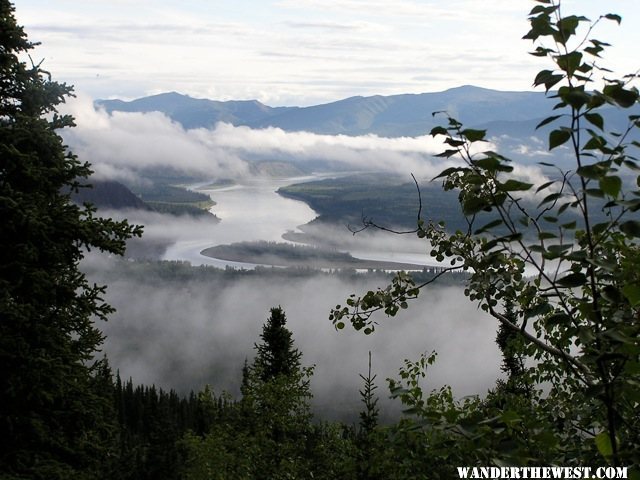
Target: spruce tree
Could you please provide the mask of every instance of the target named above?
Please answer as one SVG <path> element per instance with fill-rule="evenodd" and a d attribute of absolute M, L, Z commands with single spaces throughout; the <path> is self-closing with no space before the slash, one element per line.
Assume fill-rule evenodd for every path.
<path fill-rule="evenodd" d="M 285 313 L 281 307 L 275 307 L 270 310 L 271 316 L 263 326 L 263 330 L 261 335 L 262 343 L 255 345 L 257 353 L 254 366 L 258 371 L 263 381 L 268 381 L 280 375 L 288 376 L 296 372 L 300 369 L 300 363 L 301 353 L 293 345 L 292 332 L 286 328 L 286 317 Z"/>
<path fill-rule="evenodd" d="M 294 345 L 292 332 L 286 328 L 286 315 L 281 307 L 271 308 L 271 315 L 263 327 L 261 338 L 262 342 L 255 345 L 256 355 L 254 362 L 243 371 L 243 397 L 240 403 L 248 435 L 254 439 L 262 452 L 255 464 L 257 472 L 262 472 L 255 478 L 274 478 L 276 472 L 284 477 L 288 474 L 293 478 L 309 478 L 310 461 L 307 457 L 307 440 L 312 432 L 310 402 L 312 396 L 310 388 L 311 367 L 302 367 L 300 362 L 302 354 Z"/>
<path fill-rule="evenodd" d="M 73 126 L 72 117 L 57 114 L 57 108 L 72 91 L 71 87 L 53 81 L 38 63 L 29 65 L 24 61 L 33 46 L 15 20 L 13 4 L 6 0 L 0 0 L 0 213 L 2 220 L 0 235 L 0 470 L 2 478 L 68 479 L 100 477 L 111 440 L 104 416 L 104 400 L 96 386 L 94 371 L 99 363 L 93 359 L 103 339 L 93 319 L 103 319 L 113 310 L 101 299 L 105 288 L 89 284 L 78 266 L 84 252 L 92 247 L 115 254 L 123 253 L 126 239 L 141 231 L 127 223 L 96 217 L 92 208 L 73 204 L 69 197 L 91 173 L 89 165 L 81 162 L 65 148 L 56 130 Z"/>

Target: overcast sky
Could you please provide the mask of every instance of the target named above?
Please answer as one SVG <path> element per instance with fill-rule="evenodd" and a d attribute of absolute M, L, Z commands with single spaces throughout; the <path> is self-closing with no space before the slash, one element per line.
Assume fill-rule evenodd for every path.
<path fill-rule="evenodd" d="M 466 84 L 505 90 L 529 90 L 535 73 L 546 64 L 527 54 L 531 43 L 520 39 L 528 31 L 527 14 L 535 3 L 530 0 L 81 0 L 16 0 L 16 15 L 32 41 L 43 42 L 33 55 L 59 80 L 74 84 L 77 90 L 94 98 L 133 98 L 168 91 L 215 99 L 257 99 L 270 105 L 306 105 L 328 102 L 355 95 L 364 95 L 432 92 Z M 623 26 L 607 25 L 595 37 L 615 45 L 608 56 L 609 64 L 627 74 L 640 66 L 635 50 L 640 43 L 640 6 L 637 0 L 565 0 L 565 11 L 594 17 L 611 12 L 623 15 Z"/>

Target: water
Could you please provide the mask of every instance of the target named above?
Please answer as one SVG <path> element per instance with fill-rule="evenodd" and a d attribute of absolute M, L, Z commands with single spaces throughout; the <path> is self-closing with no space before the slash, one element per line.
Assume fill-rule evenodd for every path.
<path fill-rule="evenodd" d="M 187 260 L 193 265 L 212 265 L 220 267 L 246 268 L 250 269 L 255 268 L 256 264 L 219 260 L 199 254 L 202 250 L 217 245 L 248 241 L 264 241 L 283 242 L 282 235 L 289 231 L 298 231 L 298 227 L 313 220 L 317 215 L 306 203 L 280 196 L 277 192 L 278 188 L 294 183 L 315 180 L 318 176 L 284 179 L 255 179 L 235 186 L 198 190 L 209 195 L 217 204 L 210 210 L 222 220 L 213 230 L 213 236 L 207 231 L 202 230 L 202 237 L 195 233 L 192 239 L 178 241 L 167 250 L 163 258 L 167 260 Z"/>
<path fill-rule="evenodd" d="M 176 241 L 164 254 L 163 259 L 187 261 L 196 266 L 203 265 L 210 265 L 222 268 L 226 267 L 252 269 L 256 267 L 254 263 L 229 261 L 204 256 L 200 252 L 207 248 L 218 245 L 240 242 L 268 241 L 275 242 L 287 242 L 281 236 L 286 233 L 299 231 L 298 227 L 307 223 L 316 218 L 317 213 L 304 202 L 280 196 L 276 191 L 282 186 L 325 178 L 331 175 L 315 175 L 311 176 L 282 179 L 253 179 L 242 184 L 218 188 L 204 188 L 200 186 L 194 186 L 198 191 L 208 194 L 217 203 L 211 209 L 222 221 L 213 228 L 197 230 L 188 238 Z M 386 233 L 384 238 L 379 238 L 375 241 L 363 237 L 351 253 L 354 257 L 365 260 L 411 263 L 424 266 L 440 266 L 428 256 L 425 242 L 410 236 L 399 236 Z M 334 240 L 340 235 L 345 235 L 353 245 L 353 238 L 345 227 L 343 232 L 328 233 Z M 342 250 L 350 250 L 346 247 Z"/>

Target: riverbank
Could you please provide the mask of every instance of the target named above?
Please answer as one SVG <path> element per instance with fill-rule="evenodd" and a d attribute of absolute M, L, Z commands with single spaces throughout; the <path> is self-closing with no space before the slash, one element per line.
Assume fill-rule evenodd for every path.
<path fill-rule="evenodd" d="M 296 245 L 285 243 L 259 241 L 257 242 L 241 242 L 225 245 L 218 245 L 202 250 L 201 255 L 222 260 L 236 262 L 247 262 L 253 264 L 282 267 L 293 267 L 323 269 L 348 269 L 381 270 L 389 271 L 394 270 L 419 271 L 423 270 L 423 265 L 385 261 L 359 259 L 346 252 L 303 245 Z"/>

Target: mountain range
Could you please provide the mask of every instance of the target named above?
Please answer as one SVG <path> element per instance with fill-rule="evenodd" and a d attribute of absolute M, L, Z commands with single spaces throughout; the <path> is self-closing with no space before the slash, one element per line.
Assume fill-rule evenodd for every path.
<path fill-rule="evenodd" d="M 219 101 L 194 98 L 174 92 L 164 93 L 130 101 L 116 100 L 97 100 L 95 104 L 110 113 L 117 111 L 130 112 L 162 112 L 186 129 L 201 128 L 212 128 L 219 122 L 254 128 L 274 127 L 287 131 L 302 131 L 331 135 L 357 135 L 374 134 L 385 137 L 414 137 L 428 134 L 434 126 L 447 124 L 444 116 L 434 116 L 434 112 L 444 112 L 460 121 L 468 128 L 487 129 L 489 138 L 497 144 L 500 152 L 509 156 L 517 155 L 523 163 L 535 163 L 543 160 L 550 130 L 563 125 L 563 119 L 535 130 L 541 120 L 553 114 L 559 114 L 553 108 L 557 101 L 542 92 L 519 92 L 499 91 L 471 86 L 463 86 L 435 93 L 363 96 L 352 97 L 329 103 L 304 107 L 270 107 L 256 100 L 234 101 Z M 624 131 L 627 125 L 629 113 L 640 113 L 636 108 L 632 112 L 605 106 L 599 111 L 605 119 L 607 130 Z M 555 160 L 561 163 L 565 161 L 559 148 L 554 153 Z M 640 140 L 634 133 L 632 140 Z"/>
<path fill-rule="evenodd" d="M 442 120 L 431 115 L 436 111 L 443 111 L 471 126 L 480 126 L 494 122 L 523 122 L 540 119 L 550 114 L 553 102 L 546 100 L 543 92 L 505 92 L 470 86 L 462 86 L 441 92 L 385 96 L 353 97 L 325 104 L 303 107 L 270 107 L 256 100 L 242 101 L 219 101 L 194 98 L 174 92 L 164 93 L 131 101 L 113 100 L 99 100 L 95 103 L 107 111 L 144 112 L 158 111 L 163 113 L 186 128 L 209 128 L 220 122 L 255 128 L 276 127 L 288 131 L 307 131 L 322 134 L 334 134 L 359 135 L 371 133 L 390 137 L 423 135 Z"/>

